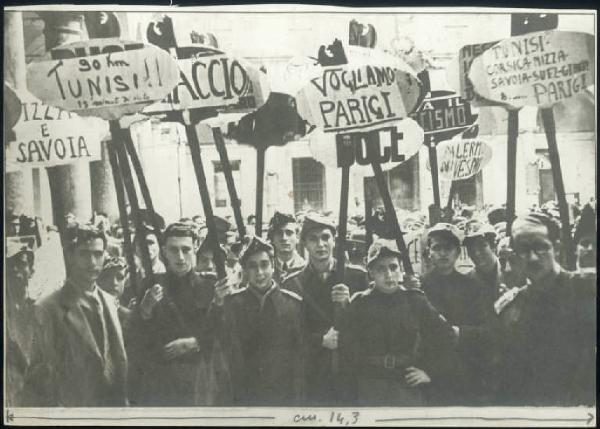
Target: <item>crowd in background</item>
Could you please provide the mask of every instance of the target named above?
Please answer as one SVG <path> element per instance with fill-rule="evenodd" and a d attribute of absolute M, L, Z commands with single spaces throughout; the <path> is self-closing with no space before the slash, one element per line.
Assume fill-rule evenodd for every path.
<path fill-rule="evenodd" d="M 127 225 L 132 234 L 133 265 L 124 242 L 124 226 L 99 212 L 87 223 L 68 215 L 61 235 L 67 274 L 64 286 L 34 302 L 26 292 L 35 268 L 35 251 L 46 228 L 38 218 L 7 216 L 6 312 L 7 330 L 7 399 L 10 406 L 106 406 L 349 405 L 372 406 L 474 405 L 591 405 L 595 404 L 596 278 L 596 211 L 594 200 L 583 207 L 571 206 L 576 269 L 567 271 L 557 203 L 532 208 L 512 222 L 512 235 L 506 235 L 506 209 L 501 207 L 443 209 L 434 221 L 423 212 L 398 212 L 402 232 L 422 235 L 422 272 L 407 274 L 403 255 L 393 243 L 396 235 L 382 208 L 376 209 L 369 220 L 360 215 L 349 217 L 345 265 L 335 259 L 337 213 L 328 212 L 275 213 L 260 238 L 253 235 L 255 216 L 245 218 L 247 236 L 240 238 L 233 217 L 215 217 L 217 231 L 209 233 L 204 217 L 198 215 L 167 225 L 157 213 L 140 212 L 143 228 L 136 231 L 133 222 Z M 463 247 L 474 266 L 467 273 L 457 271 L 456 263 Z M 226 276 L 218 279 L 217 261 L 224 261 Z M 142 248 L 147 248 L 150 264 L 144 264 Z M 30 242 L 18 239 L 24 236 L 34 236 Z"/>

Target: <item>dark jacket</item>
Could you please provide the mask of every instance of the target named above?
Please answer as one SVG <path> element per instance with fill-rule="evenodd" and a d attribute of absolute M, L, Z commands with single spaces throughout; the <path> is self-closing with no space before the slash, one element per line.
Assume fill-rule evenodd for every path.
<path fill-rule="evenodd" d="M 286 264 L 286 269 L 284 270 L 282 265 L 279 259 L 275 258 L 275 271 L 273 277 L 274 280 L 280 284 L 289 276 L 301 270 L 306 266 L 306 262 L 295 250 L 292 258 Z"/>
<path fill-rule="evenodd" d="M 290 406 L 302 404 L 304 385 L 304 361 L 302 299 L 294 293 L 280 288 L 274 283 L 272 288 L 263 296 L 249 286 L 238 290 L 227 296 L 223 307 L 213 307 L 210 313 L 221 313 L 216 316 L 220 319 L 219 337 L 230 367 L 233 405 Z"/>
<path fill-rule="evenodd" d="M 489 274 L 484 274 L 480 272 L 475 268 L 466 273 L 466 276 L 473 280 L 476 283 L 482 285 L 484 289 L 483 293 L 483 297 L 486 307 L 491 308 L 496 301 L 508 290 L 505 284 L 502 283 L 502 276 L 499 262 L 497 259 L 495 269 Z"/>
<path fill-rule="evenodd" d="M 499 360 L 498 383 L 498 405 L 541 406 L 559 406 L 594 405 L 596 388 L 595 352 L 596 342 L 596 280 L 576 273 L 561 271 L 554 280 L 546 283 L 540 288 L 529 285 L 521 289 L 499 309 L 498 322 L 496 334 Z"/>
<path fill-rule="evenodd" d="M 473 278 L 455 271 L 443 276 L 428 272 L 422 279 L 422 288 L 431 303 L 448 321 L 451 325 L 458 326 L 459 332 L 455 369 L 447 385 L 440 388 L 439 405 L 471 404 L 476 405 L 489 400 L 490 388 L 486 374 L 489 357 L 490 340 L 489 327 L 489 322 L 492 312 L 491 306 L 487 305 L 485 286 Z"/>
<path fill-rule="evenodd" d="M 334 305 L 331 299 L 331 293 L 332 287 L 340 282 L 335 277 L 335 261 L 333 269 L 328 278 L 324 282 L 309 264 L 297 273 L 292 275 L 285 280 L 282 287 L 298 294 L 303 297 L 303 311 L 306 330 L 307 342 L 306 398 L 308 403 L 316 405 L 339 404 L 344 402 L 347 389 L 346 382 L 342 376 L 335 375 L 332 361 L 341 360 L 338 351 L 333 352 L 321 345 L 323 337 L 335 323 L 334 318 Z M 345 276 L 342 282 L 349 287 L 351 295 L 368 287 L 368 283 L 366 271 L 359 267 L 348 265 L 345 270 Z"/>
<path fill-rule="evenodd" d="M 340 340 L 343 352 L 348 354 L 348 369 L 356 378 L 356 397 L 358 406 L 417 406 L 426 404 L 424 389 L 430 386 L 409 387 L 405 382 L 406 368 L 415 367 L 424 370 L 432 380 L 432 386 L 441 381 L 450 371 L 448 357 L 454 344 L 454 334 L 452 328 L 442 316 L 433 308 L 422 291 L 401 289 L 391 294 L 385 294 L 375 289 L 371 289 L 354 294 L 349 308 L 344 318 L 345 322 L 340 333 Z"/>
<path fill-rule="evenodd" d="M 164 288 L 164 298 L 156 304 L 149 319 L 145 320 L 141 317 L 138 305 L 131 317 L 131 329 L 136 343 L 134 347 L 137 375 L 133 381 L 135 387 L 131 405 L 148 406 L 189 406 L 210 405 L 210 393 L 207 384 L 207 362 L 212 352 L 214 337 L 214 327 L 209 324 L 208 311 L 213 298 L 215 277 L 202 277 L 193 271 L 181 278 L 169 272 L 159 274 L 145 280 L 144 290 L 157 282 Z M 195 337 L 199 345 L 199 352 L 192 352 L 169 361 L 164 359 L 163 352 L 164 346 L 175 339 Z"/>

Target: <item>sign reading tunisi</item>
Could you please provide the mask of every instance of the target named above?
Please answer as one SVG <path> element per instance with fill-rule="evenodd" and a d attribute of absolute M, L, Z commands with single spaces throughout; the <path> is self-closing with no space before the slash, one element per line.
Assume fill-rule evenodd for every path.
<path fill-rule="evenodd" d="M 124 115 L 139 112 L 143 107 L 165 97 L 177 83 L 179 76 L 179 70 L 176 62 L 167 52 L 155 47 L 136 42 L 130 42 L 117 39 L 93 39 L 61 46 L 50 51 L 48 59 L 30 64 L 27 71 L 27 81 L 29 90 L 45 103 L 86 116 L 97 116 L 107 120 L 117 119 Z"/>
<path fill-rule="evenodd" d="M 515 107 L 530 106 L 549 107 L 561 100 L 575 96 L 594 84 L 595 72 L 594 37 L 589 34 L 576 32 L 544 31 L 506 39 L 491 47 L 473 61 L 469 76 L 477 92 L 484 98 Z"/>
<path fill-rule="evenodd" d="M 325 133 L 338 133 L 373 130 L 404 118 L 415 108 L 420 98 L 421 85 L 418 79 L 411 73 L 389 65 L 345 65 L 323 67 L 318 76 L 313 78 L 297 93 L 298 111 L 310 124 L 318 127 Z"/>

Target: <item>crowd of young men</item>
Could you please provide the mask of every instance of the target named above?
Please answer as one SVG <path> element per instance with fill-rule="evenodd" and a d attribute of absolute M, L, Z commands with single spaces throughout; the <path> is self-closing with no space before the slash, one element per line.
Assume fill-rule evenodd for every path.
<path fill-rule="evenodd" d="M 200 240 L 197 229 L 184 221 L 169 225 L 160 236 L 149 231 L 136 237 L 136 244 L 149 246 L 154 273 L 145 275 L 140 289 L 123 300 L 129 268 L 122 257 L 106 258 L 107 237 L 95 227 L 77 224 L 66 230 L 64 242 L 68 276 L 63 287 L 33 305 L 20 294 L 33 267 L 33 253 L 21 249 L 10 256 L 11 290 L 17 291 L 8 312 L 8 332 L 27 332 L 27 340 L 9 338 L 8 385 L 11 406 L 58 406 L 71 407 L 130 406 L 317 406 L 534 405 L 595 405 L 596 277 L 588 272 L 567 272 L 558 263 L 561 250 L 559 225 L 545 213 L 527 213 L 512 223 L 512 237 L 497 244 L 495 229 L 475 219 L 466 224 L 463 238 L 454 225 L 439 222 L 426 232 L 426 250 L 431 267 L 420 279 L 404 278 L 399 250 L 376 240 L 367 251 L 366 269 L 348 264 L 342 267 L 334 256 L 336 226 L 325 217 L 308 215 L 299 226 L 294 216 L 276 213 L 270 224 L 267 241 L 255 236 L 245 239 L 239 256 L 240 276 L 233 270 L 222 280 L 214 274 L 214 254 L 210 239 Z M 462 244 L 476 267 L 465 275 L 455 270 Z M 297 251 L 299 242 L 307 255 L 306 262 Z M 590 258 L 583 243 L 580 254 Z"/>

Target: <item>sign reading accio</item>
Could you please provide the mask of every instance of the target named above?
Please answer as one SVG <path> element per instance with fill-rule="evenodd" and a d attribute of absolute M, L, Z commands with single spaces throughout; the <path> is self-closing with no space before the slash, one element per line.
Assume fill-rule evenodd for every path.
<path fill-rule="evenodd" d="M 165 97 L 177 83 L 179 76 L 179 70 L 176 62 L 168 53 L 156 47 L 146 45 L 142 43 L 125 41 L 118 39 L 94 39 L 57 47 L 49 52 L 49 58 L 29 64 L 27 72 L 27 82 L 29 91 L 45 103 L 86 116 L 97 116 L 107 120 L 117 119 L 127 114 L 136 113 L 148 105 Z"/>

